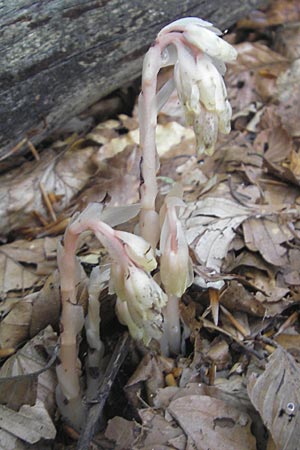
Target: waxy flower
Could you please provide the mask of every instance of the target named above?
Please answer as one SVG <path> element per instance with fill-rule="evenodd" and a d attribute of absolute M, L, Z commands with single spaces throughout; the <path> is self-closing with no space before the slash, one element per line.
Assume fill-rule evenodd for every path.
<path fill-rule="evenodd" d="M 178 186 L 166 197 L 162 212 L 163 221 L 161 230 L 160 245 L 161 256 L 160 263 L 160 274 L 166 293 L 180 298 L 193 281 L 193 271 L 192 264 L 190 259 L 188 247 L 181 222 L 178 218 L 177 213 L 177 208 L 184 206 L 184 204 L 180 197 L 182 193 L 178 193 Z"/>
<path fill-rule="evenodd" d="M 127 325 L 132 336 L 138 340 L 142 339 L 145 345 L 148 345 L 152 338 L 157 339 L 161 337 L 163 320 L 161 312 L 167 302 L 167 297 L 160 287 L 148 273 L 130 262 L 126 268 L 122 268 L 118 263 L 113 263 L 111 270 L 111 275 L 110 292 L 115 292 L 118 298 L 116 306 L 116 311 L 120 322 Z"/>
<path fill-rule="evenodd" d="M 150 244 L 141 237 L 127 232 L 115 230 L 109 225 L 101 220 L 101 216 L 94 205 L 77 217 L 69 227 L 69 231 L 76 235 L 88 229 L 92 230 L 96 236 L 108 252 L 112 260 L 110 280 L 110 292 L 117 295 L 116 311 L 121 322 L 127 325 L 133 337 L 137 339 L 142 339 L 147 346 L 152 338 L 159 339 L 162 332 L 162 309 L 166 306 L 167 296 L 149 273 L 157 267 L 157 263 L 154 252 Z M 96 212 L 98 212 L 98 217 L 94 218 Z M 94 212 L 92 216 L 89 211 Z M 107 217 L 112 216 L 107 213 Z"/>
<path fill-rule="evenodd" d="M 147 242 L 141 237 L 127 232 L 119 231 L 115 231 L 115 235 L 123 242 L 125 250 L 128 256 L 137 266 L 142 267 L 145 271 L 150 272 L 157 267 L 157 262 L 151 245 Z"/>
<path fill-rule="evenodd" d="M 110 292 L 117 294 L 116 312 L 121 323 L 128 326 L 130 332 L 133 338 L 139 340 L 143 340 L 144 344 L 148 345 L 152 338 L 159 339 L 162 332 L 162 310 L 165 306 L 167 301 L 167 297 L 160 287 L 154 280 L 149 273 L 156 268 L 157 264 L 153 250 L 149 243 L 139 236 L 129 233 L 121 231 L 114 231 L 114 239 L 110 238 L 109 248 L 111 256 L 113 260 L 111 268 L 110 288 Z M 107 239 L 102 237 L 99 231 L 94 233 L 102 242 Z M 111 247 L 115 246 L 115 251 Z"/>
<path fill-rule="evenodd" d="M 223 76 L 226 70 L 225 63 L 236 60 L 237 52 L 231 45 L 219 37 L 222 33 L 210 23 L 196 18 L 185 18 L 174 22 L 162 30 L 158 36 L 162 38 L 168 33 L 181 33 L 181 39 L 174 39 L 174 44 L 177 50 L 177 59 L 174 69 L 174 78 L 179 98 L 185 112 L 187 124 L 193 126 L 196 136 L 198 153 L 213 153 L 219 131 L 225 134 L 230 133 L 230 123 L 232 112 L 227 96 L 226 88 L 223 80 Z"/>

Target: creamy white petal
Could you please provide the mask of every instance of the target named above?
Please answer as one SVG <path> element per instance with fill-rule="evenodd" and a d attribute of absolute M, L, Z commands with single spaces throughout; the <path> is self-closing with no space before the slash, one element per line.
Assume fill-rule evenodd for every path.
<path fill-rule="evenodd" d="M 180 31 L 184 30 L 192 25 L 197 26 L 209 28 L 213 28 L 219 32 L 221 35 L 221 31 L 213 27 L 213 24 L 200 18 L 194 17 L 185 17 L 187 18 L 182 18 L 175 21 L 167 25 L 163 28 L 161 30 L 158 34 L 158 37 L 169 32 L 176 31 Z"/>
<path fill-rule="evenodd" d="M 135 322 L 133 320 L 129 312 L 127 302 L 123 302 L 118 299 L 117 298 L 116 307 L 116 313 L 119 320 L 122 324 L 127 326 L 129 330 L 130 334 L 133 338 L 133 339 L 140 340 L 143 338 L 144 332 L 143 328 L 137 326 Z"/>
<path fill-rule="evenodd" d="M 197 60 L 197 85 L 199 89 L 200 93 L 200 99 L 206 108 L 211 111 L 223 111 L 225 108 L 225 104 L 227 96 L 226 88 L 223 79 L 221 75 L 210 59 L 204 55 L 201 55 Z"/>
<path fill-rule="evenodd" d="M 186 40 L 197 47 L 205 53 L 210 56 L 221 60 L 225 62 L 230 62 L 235 60 L 237 56 L 237 52 L 233 46 L 222 39 L 216 35 L 216 34 L 205 27 L 200 27 L 196 25 L 191 24 L 184 33 Z"/>
<path fill-rule="evenodd" d="M 219 130 L 220 132 L 225 134 L 229 134 L 231 130 L 231 125 L 232 109 L 229 101 L 227 100 L 225 103 L 225 107 L 223 111 L 220 111 L 218 115 L 219 117 Z"/>
<path fill-rule="evenodd" d="M 149 272 L 153 270 L 157 267 L 157 264 L 154 253 L 150 244 L 141 237 L 127 232 L 119 231 L 114 232 L 118 238 L 125 244 L 125 249 L 127 254 L 133 262 L 144 269 Z"/>

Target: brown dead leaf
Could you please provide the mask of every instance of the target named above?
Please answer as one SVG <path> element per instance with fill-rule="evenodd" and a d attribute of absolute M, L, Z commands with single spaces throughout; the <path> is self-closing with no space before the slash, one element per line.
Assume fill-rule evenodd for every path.
<path fill-rule="evenodd" d="M 19 167 L 1 175 L 0 190 L 0 202 L 1 206 L 0 211 L 1 219 L 0 232 L 2 236 L 6 236 L 10 231 L 26 227 L 40 225 L 33 217 L 33 212 L 35 211 L 42 215 L 45 219 L 51 221 L 44 203 L 42 194 L 39 183 L 43 183 L 45 190 L 48 194 L 54 192 L 56 196 L 60 198 L 60 202 L 54 206 L 56 211 L 59 212 L 68 205 L 75 194 L 83 188 L 95 171 L 95 167 L 91 162 L 91 157 L 95 153 L 95 149 L 91 147 L 86 147 L 88 148 L 71 151 L 58 155 L 53 151 L 49 149 L 41 155 L 40 161 L 34 161 L 28 162 Z"/>
<path fill-rule="evenodd" d="M 238 311 L 247 312 L 248 314 L 260 317 L 263 317 L 265 313 L 265 309 L 263 305 L 255 298 L 253 294 L 246 289 L 242 284 L 238 282 L 233 280 L 228 286 L 225 291 L 221 295 L 220 300 L 221 304 L 231 311 Z"/>
<path fill-rule="evenodd" d="M 243 206 L 232 200 L 222 198 L 208 197 L 198 201 L 195 206 L 195 209 L 186 220 L 186 234 L 187 240 L 196 257 L 199 262 L 209 268 L 219 271 L 223 261 L 227 254 L 231 243 L 236 235 L 235 231 L 239 226 L 251 213 L 251 209 Z"/>
<path fill-rule="evenodd" d="M 99 199 L 109 198 L 109 205 L 112 206 L 128 205 L 139 201 L 140 167 L 140 153 L 136 146 L 130 146 L 126 147 L 122 152 L 104 161 L 95 157 L 93 162 L 98 166 L 97 174 L 89 180 L 88 184 L 79 196 L 75 198 L 72 206 L 72 210 L 83 210 L 90 203 L 95 202 L 99 202 Z"/>
<path fill-rule="evenodd" d="M 226 77 L 229 97 L 234 112 L 240 112 L 247 108 L 251 103 L 267 101 L 275 95 L 277 89 L 276 84 L 277 77 L 286 69 L 288 63 L 285 57 L 273 51 L 268 47 L 257 42 L 253 43 L 247 42 L 236 45 L 238 53 L 238 57 L 235 63 L 230 65 Z"/>
<path fill-rule="evenodd" d="M 142 434 L 134 448 L 144 450 L 157 449 L 167 448 L 165 449 L 170 449 L 170 443 L 174 438 L 183 437 L 185 436 L 181 428 L 173 421 L 168 420 L 160 414 L 160 413 L 150 409 L 140 410 L 139 414 L 143 422 L 143 426 L 146 428 L 147 432 Z M 182 447 L 178 447 L 184 450 L 186 446 Z M 186 439 L 184 439 L 184 443 L 186 443 Z"/>
<path fill-rule="evenodd" d="M 27 269 L 31 268 L 32 272 L 38 275 L 50 275 L 57 266 L 56 259 L 56 250 L 59 237 L 48 237 L 41 239 L 36 239 L 31 241 L 25 240 L 16 240 L 8 244 L 1 246 L 1 253 L 5 254 L 9 258 L 15 262 L 18 263 L 24 264 Z"/>
<path fill-rule="evenodd" d="M 300 62 L 297 58 L 277 80 L 278 96 L 279 105 L 277 110 L 283 125 L 292 137 L 300 136 L 300 128 L 299 124 L 300 110 L 300 104 L 299 100 L 300 96 L 300 89 L 299 85 L 300 73 Z"/>
<path fill-rule="evenodd" d="M 30 444 L 34 444 L 38 442 L 42 439 L 53 439 L 56 435 L 56 429 L 47 411 L 41 402 L 39 402 L 33 406 L 23 405 L 18 413 L 0 404 L 1 426 L 0 430 L 3 430 L 24 441 Z"/>
<path fill-rule="evenodd" d="M 140 427 L 133 421 L 129 421 L 121 417 L 117 416 L 109 420 L 105 432 L 105 437 L 110 440 L 114 442 L 114 450 L 120 450 L 133 448 L 136 439 L 140 432 Z"/>
<path fill-rule="evenodd" d="M 19 291 L 23 292 L 28 289 L 32 288 L 34 286 L 38 287 L 41 283 L 41 279 L 40 276 L 36 275 L 34 269 L 21 264 L 17 261 L 10 257 L 0 251 L 0 297 L 5 298 L 10 291 Z"/>
<path fill-rule="evenodd" d="M 298 334 L 293 334 L 283 333 L 273 338 L 273 339 L 282 347 L 296 357 L 299 358 L 300 354 L 300 335 Z"/>
<path fill-rule="evenodd" d="M 46 354 L 46 350 L 52 348 L 53 351 L 57 337 L 50 326 L 31 340 L 21 349 L 4 363 L 0 370 L 0 403 L 5 405 L 11 409 L 18 410 L 22 404 L 34 405 L 38 399 L 50 412 L 54 412 L 55 402 L 54 394 L 56 383 L 56 377 L 53 370 L 43 371 L 47 363 Z"/>
<path fill-rule="evenodd" d="M 243 222 L 243 229 L 246 246 L 252 251 L 259 251 L 260 253 L 267 262 L 276 266 L 283 266 L 288 263 L 287 254 L 287 250 L 281 245 L 289 240 L 292 236 L 290 230 L 285 226 L 271 220 L 263 219 L 249 218 Z"/>
<path fill-rule="evenodd" d="M 300 179 L 300 169 L 299 154 L 295 149 L 295 145 L 292 138 L 288 132 L 280 125 L 276 127 L 263 130 L 256 137 L 254 145 L 256 149 L 268 149 L 264 154 L 264 165 L 267 169 L 269 173 L 273 174 L 283 180 L 299 185 Z"/>
<path fill-rule="evenodd" d="M 294 359 L 285 349 L 279 348 L 273 353 L 263 374 L 257 377 L 254 373 L 251 375 L 248 385 L 248 391 L 250 399 L 255 407 L 259 412 L 265 425 L 268 429 L 278 449 L 283 450 L 294 450 L 298 448 L 300 437 L 300 413 L 299 409 L 300 399 L 300 389 L 299 385 L 300 375 L 300 369 L 298 364 L 296 364 Z"/>
<path fill-rule="evenodd" d="M 261 11 L 255 10 L 249 14 L 246 18 L 242 19 L 238 22 L 238 27 L 243 28 L 263 28 L 271 26 L 283 24 L 285 25 L 286 23 L 299 21 L 300 17 L 299 6 L 299 0 L 287 0 L 283 2 L 280 0 L 274 0 L 270 2 L 266 11 Z"/>
<path fill-rule="evenodd" d="M 58 327 L 60 308 L 60 296 L 58 271 L 49 276 L 41 290 L 37 292 L 28 295 L 11 306 L 11 309 L 0 323 L 0 348 L 15 348 L 50 324 L 55 327 Z"/>
<path fill-rule="evenodd" d="M 0 344 L 1 348 L 16 348 L 20 344 L 25 342 L 27 338 L 28 338 L 32 312 L 32 302 L 23 299 L 18 301 L 17 303 L 13 305 L 11 310 L 7 315 L 0 323 Z"/>
<path fill-rule="evenodd" d="M 300 29 L 299 22 L 288 24 L 286 23 L 284 27 L 280 27 L 277 31 L 274 40 L 274 49 L 287 57 L 292 61 L 300 56 Z"/>
<path fill-rule="evenodd" d="M 221 450 L 249 450 L 256 450 L 256 444 L 255 439 L 251 432 L 251 420 L 249 416 L 230 406 L 221 400 L 204 395 L 191 395 L 171 401 L 167 411 L 176 421 L 181 427 L 195 449 L 202 450 L 205 448 L 217 448 Z"/>
<path fill-rule="evenodd" d="M 170 371 L 174 366 L 174 361 L 170 359 L 157 355 L 146 354 L 140 363 L 136 370 L 127 383 L 125 388 L 127 397 L 130 399 L 131 403 L 137 407 L 140 407 L 140 393 L 146 386 L 147 396 L 147 401 L 151 404 L 153 400 L 153 397 L 159 388 L 165 386 L 164 371 L 170 372 Z"/>

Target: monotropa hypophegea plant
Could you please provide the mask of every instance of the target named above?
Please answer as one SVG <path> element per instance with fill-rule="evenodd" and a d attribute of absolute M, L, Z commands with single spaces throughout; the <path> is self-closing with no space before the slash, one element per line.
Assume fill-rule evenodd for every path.
<path fill-rule="evenodd" d="M 220 37 L 222 33 L 210 23 L 198 18 L 184 18 L 171 23 L 162 29 L 144 59 L 142 75 L 142 88 L 139 100 L 140 145 L 142 153 L 140 197 L 140 204 L 126 207 L 106 208 L 99 204 L 94 204 L 72 219 L 66 230 L 63 243 L 58 250 L 58 264 L 60 273 L 62 302 L 60 360 L 57 370 L 58 381 L 57 400 L 63 414 L 79 429 L 85 411 L 82 405 L 83 391 L 80 376 L 80 363 L 78 357 L 78 338 L 85 323 L 88 343 L 91 349 L 89 360 L 91 364 L 100 363 L 103 352 L 99 331 L 100 324 L 99 309 L 96 298 L 104 279 L 109 278 L 110 292 L 116 294 L 116 314 L 121 323 L 127 326 L 132 337 L 148 346 L 154 340 L 160 343 L 162 353 L 177 355 L 181 349 L 181 329 L 179 307 L 179 300 L 193 280 L 193 269 L 182 223 L 179 218 L 179 212 L 184 206 L 181 186 L 175 185 L 166 197 L 160 212 L 156 210 L 158 159 L 155 136 L 158 113 L 175 89 L 185 114 L 187 125 L 191 125 L 195 131 L 197 153 L 212 153 L 219 133 L 230 133 L 231 109 L 224 82 L 225 64 L 236 59 L 236 50 Z M 76 257 L 76 248 L 79 236 L 88 230 L 92 231 L 106 249 L 111 259 L 111 264 L 105 273 L 99 269 L 92 275 L 90 283 L 88 317 L 84 318 L 83 307 L 78 303 L 77 287 L 81 269 Z M 125 222 L 139 213 L 139 225 L 137 234 L 114 230 L 114 226 Z M 157 79 L 160 68 L 173 65 L 173 76 L 161 89 L 157 91 Z"/>

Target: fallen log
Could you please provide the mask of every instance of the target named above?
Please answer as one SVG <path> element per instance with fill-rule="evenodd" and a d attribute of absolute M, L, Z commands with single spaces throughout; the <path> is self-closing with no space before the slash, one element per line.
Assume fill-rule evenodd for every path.
<path fill-rule="evenodd" d="M 213 22 L 221 28 L 227 27 L 263 1 L 257 0 L 180 0 L 126 0 L 50 0 L 46 2 L 31 0 L 8 1 L 2 0 L 0 4 L 0 28 L 2 32 L 0 39 L 0 160 L 21 150 L 27 138 L 36 145 L 60 126 L 112 91 L 140 75 L 143 55 L 161 27 L 179 17 L 190 16 L 198 16 Z"/>

